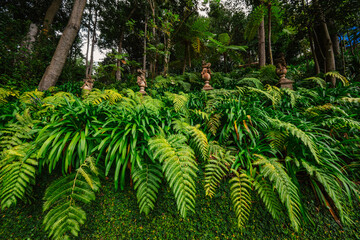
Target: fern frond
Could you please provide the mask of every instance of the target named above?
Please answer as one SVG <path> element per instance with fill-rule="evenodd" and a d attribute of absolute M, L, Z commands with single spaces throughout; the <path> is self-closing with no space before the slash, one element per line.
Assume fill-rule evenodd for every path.
<path fill-rule="evenodd" d="M 339 72 L 335 71 L 332 71 L 328 72 L 324 75 L 327 76 L 333 77 L 340 80 L 344 86 L 349 86 L 349 82 L 347 78 L 341 75 Z"/>
<path fill-rule="evenodd" d="M 200 156 L 203 161 L 207 161 L 208 157 L 208 149 L 209 147 L 208 140 L 205 134 L 199 129 L 201 125 L 192 126 L 184 121 L 179 120 L 175 120 L 173 121 L 174 127 L 178 132 L 186 134 L 189 138 L 190 145 L 195 151 L 198 156 Z"/>
<path fill-rule="evenodd" d="M 279 198 L 274 189 L 266 180 L 261 177 L 263 176 L 259 176 L 254 180 L 253 184 L 255 189 L 259 195 L 263 202 L 265 206 L 274 219 L 278 219 L 281 215 L 281 205 L 279 201 Z"/>
<path fill-rule="evenodd" d="M 76 173 L 71 174 L 53 182 L 46 190 L 44 200 L 43 211 L 49 211 L 44 218 L 43 223 L 45 226 L 45 231 L 49 231 L 49 236 L 55 239 L 65 239 L 69 238 L 68 234 L 70 233 L 77 237 L 80 230 L 80 225 L 84 224 L 86 217 L 86 213 L 76 204 L 78 203 L 85 204 L 90 202 L 95 199 L 95 194 L 94 192 L 98 190 L 99 180 L 95 173 L 90 169 L 94 167 L 94 160 L 89 156 L 82 165 L 77 169 Z"/>
<path fill-rule="evenodd" d="M 99 104 L 103 101 L 105 100 L 109 102 L 112 105 L 116 103 L 118 101 L 122 99 L 122 95 L 115 90 L 113 89 L 107 89 L 102 91 L 98 89 L 95 88 L 85 96 L 84 103 Z"/>
<path fill-rule="evenodd" d="M 140 209 L 140 213 L 144 212 L 147 216 L 154 207 L 154 204 L 157 198 L 158 189 L 159 189 L 162 177 L 161 166 L 156 163 L 154 164 L 142 164 L 142 169 L 137 167 L 132 170 L 132 177 L 134 181 L 134 188 L 137 192 L 137 199 Z"/>
<path fill-rule="evenodd" d="M 321 88 L 325 88 L 326 86 L 326 81 L 323 79 L 319 77 L 311 77 L 304 79 L 304 81 L 311 82 L 313 82 L 320 86 Z"/>
<path fill-rule="evenodd" d="M 209 120 L 209 114 L 198 109 L 192 110 L 191 108 L 190 110 L 194 115 L 199 117 L 201 119 L 207 121 Z"/>
<path fill-rule="evenodd" d="M 182 94 L 184 93 L 179 94 L 167 93 L 166 94 L 171 101 L 172 99 L 174 106 L 174 110 L 177 112 L 187 113 L 187 104 L 189 100 L 189 98 L 187 94 Z"/>
<path fill-rule="evenodd" d="M 319 150 L 318 149 L 315 143 L 309 135 L 305 132 L 298 128 L 293 124 L 286 122 L 284 122 L 278 119 L 267 118 L 267 120 L 271 123 L 273 127 L 280 130 L 282 129 L 287 131 L 293 136 L 299 139 L 304 145 L 308 147 L 311 153 L 316 161 L 319 162 L 320 156 Z"/>
<path fill-rule="evenodd" d="M 41 121 L 37 120 L 33 120 L 30 114 L 30 111 L 27 107 L 22 114 L 16 113 L 15 116 L 17 121 L 8 123 L 5 127 L 0 130 L 0 149 L 9 149 L 16 146 L 21 145 L 25 141 L 32 139 L 34 133 L 33 129 L 35 125 Z"/>
<path fill-rule="evenodd" d="M 240 85 L 246 85 L 250 87 L 254 87 L 259 89 L 263 88 L 263 85 L 259 79 L 255 78 L 244 78 L 240 80 L 237 83 Z"/>
<path fill-rule="evenodd" d="M 360 104 L 360 98 L 352 98 L 348 97 L 344 97 L 338 100 L 337 101 L 337 102 L 342 103 L 351 103 Z"/>
<path fill-rule="evenodd" d="M 208 127 L 210 132 L 215 136 L 219 127 L 220 127 L 221 123 L 221 119 L 222 115 L 220 113 L 216 113 L 212 115 L 211 115 L 210 119 L 207 124 Z"/>
<path fill-rule="evenodd" d="M 266 135 L 269 140 L 270 140 L 270 144 L 271 148 L 280 151 L 278 152 L 282 152 L 287 149 L 286 148 L 288 144 L 288 135 L 286 132 L 278 131 L 274 130 L 276 131 L 269 131 Z"/>
<path fill-rule="evenodd" d="M 217 148 L 211 147 L 213 148 L 211 149 L 216 151 L 210 153 L 210 158 L 208 162 L 205 167 L 205 195 L 210 197 L 211 198 L 215 195 L 215 191 L 218 185 L 222 178 L 228 174 L 230 168 L 234 162 L 235 156 L 229 151 L 225 152 L 225 150 L 220 146 Z"/>
<path fill-rule="evenodd" d="M 0 166 L 0 193 L 1 205 L 2 209 L 16 205 L 18 200 L 25 200 L 26 194 L 31 192 L 31 186 L 35 184 L 36 166 L 37 168 L 38 162 L 34 158 L 34 154 L 30 156 L 26 153 L 32 148 L 32 145 L 28 143 L 24 143 L 8 150 L 5 150 L 2 155 Z"/>
<path fill-rule="evenodd" d="M 336 113 L 337 112 L 345 116 L 349 116 L 348 115 L 345 111 L 340 108 L 335 106 L 330 103 L 329 103 L 322 105 L 318 106 L 314 106 L 310 107 L 305 110 L 305 113 L 311 115 L 315 115 L 315 116 L 319 115 L 318 112 L 334 111 L 332 112 Z"/>
<path fill-rule="evenodd" d="M 244 228 L 249 217 L 250 212 L 251 208 L 251 183 L 249 177 L 244 173 L 238 173 L 237 171 L 233 170 L 232 170 L 235 175 L 229 182 L 231 185 L 230 189 L 231 195 L 231 199 L 233 204 L 234 210 L 238 220 L 238 226 L 240 229 Z"/>
<path fill-rule="evenodd" d="M 284 88 L 280 90 L 282 91 L 282 92 L 286 94 L 290 97 L 290 103 L 293 108 L 295 107 L 297 101 L 298 95 L 297 96 L 296 91 L 286 88 Z"/>
<path fill-rule="evenodd" d="M 166 139 L 162 136 L 150 140 L 149 145 L 150 149 L 153 153 L 154 158 L 159 160 L 162 165 L 162 170 L 171 188 L 176 200 L 178 209 L 182 217 L 186 218 L 188 212 L 190 211 L 194 212 L 196 189 L 195 182 L 197 167 L 193 150 L 185 144 L 186 137 L 179 135 L 172 135 Z"/>
<path fill-rule="evenodd" d="M 327 126 L 331 128 L 340 129 L 348 127 L 349 128 L 354 128 L 360 130 L 360 122 L 357 121 L 350 118 L 340 117 L 332 117 L 334 118 L 327 119 L 324 121 L 322 123 L 323 126 Z"/>
<path fill-rule="evenodd" d="M 305 161 L 301 161 L 302 164 L 311 177 L 314 177 L 324 188 L 328 195 L 332 200 L 339 213 L 340 217 L 343 222 L 345 221 L 345 213 L 342 207 L 346 205 L 342 200 L 343 198 L 343 190 L 336 175 L 328 171 L 325 171 Z"/>
<path fill-rule="evenodd" d="M 293 183 L 291 179 L 286 172 L 283 166 L 275 159 L 269 159 L 261 155 L 253 155 L 258 158 L 253 164 L 261 166 L 260 172 L 264 177 L 268 177 L 270 181 L 274 184 L 277 191 L 280 197 L 281 202 L 284 204 L 287 209 L 289 218 L 291 222 L 293 228 L 297 231 L 299 230 L 301 223 L 300 224 L 301 216 L 301 203 L 297 187 Z"/>

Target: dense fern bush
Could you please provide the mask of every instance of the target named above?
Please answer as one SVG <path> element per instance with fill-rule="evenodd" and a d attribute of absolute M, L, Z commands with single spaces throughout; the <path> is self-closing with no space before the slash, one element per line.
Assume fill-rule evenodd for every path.
<path fill-rule="evenodd" d="M 199 170 L 205 172 L 203 181 L 206 195 L 210 199 L 217 195 L 222 181 L 229 181 L 229 195 L 239 228 L 244 227 L 252 211 L 253 196 L 258 195 L 266 209 L 274 219 L 283 219 L 284 213 L 293 228 L 297 231 L 310 219 L 300 186 L 309 187 L 339 224 L 350 224 L 349 213 L 353 199 L 359 198 L 359 189 L 355 182 L 359 181 L 360 151 L 360 124 L 359 107 L 360 91 L 356 85 L 349 84 L 337 72 L 328 74 L 337 78 L 346 85 L 331 90 L 319 80 L 314 78 L 305 80 L 318 82 L 321 86 L 314 88 L 282 89 L 269 85 L 250 75 L 245 78 L 227 80 L 238 87 L 231 90 L 219 89 L 208 92 L 174 93 L 174 89 L 157 88 L 162 93 L 155 96 L 144 96 L 127 88 L 121 91 L 95 89 L 80 98 L 66 92 L 29 92 L 21 94 L 15 113 L 1 119 L 11 119 L 0 127 L 0 201 L 2 209 L 16 205 L 20 201 L 31 201 L 31 190 L 37 176 L 45 170 L 52 174 L 62 173 L 62 177 L 54 181 L 45 192 L 44 210 L 46 214 L 44 221 L 45 228 L 54 240 L 77 236 L 87 217 L 81 206 L 93 200 L 100 185 L 98 175 L 113 175 L 115 190 L 123 190 L 128 183 L 135 189 L 140 212 L 148 215 L 156 207 L 159 192 L 166 186 L 173 193 L 179 213 L 184 218 L 190 216 L 195 210 Z M 186 75 L 156 80 L 158 84 L 182 85 L 185 92 L 189 82 L 197 80 L 197 76 Z"/>

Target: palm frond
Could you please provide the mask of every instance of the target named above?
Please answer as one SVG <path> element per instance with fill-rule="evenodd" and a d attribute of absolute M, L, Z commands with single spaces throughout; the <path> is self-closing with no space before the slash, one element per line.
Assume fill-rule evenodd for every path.
<path fill-rule="evenodd" d="M 348 79 L 339 73 L 340 72 L 335 71 L 332 71 L 328 72 L 324 75 L 327 76 L 333 77 L 340 80 L 344 86 L 348 86 L 349 84 L 349 83 Z"/>

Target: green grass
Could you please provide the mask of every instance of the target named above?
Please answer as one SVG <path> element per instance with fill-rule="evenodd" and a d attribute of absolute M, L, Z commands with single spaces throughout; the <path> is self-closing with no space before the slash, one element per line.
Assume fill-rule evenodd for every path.
<path fill-rule="evenodd" d="M 246 227 L 242 233 L 237 227 L 235 214 L 232 210 L 228 189 L 224 181 L 213 199 L 205 198 L 203 183 L 198 180 L 198 189 L 196 203 L 196 214 L 192 214 L 186 219 L 182 219 L 177 211 L 175 201 L 170 190 L 166 185 L 160 190 L 159 199 L 156 203 L 155 209 L 147 217 L 139 212 L 135 193 L 129 186 L 123 191 L 114 192 L 113 185 L 113 179 L 103 179 L 102 184 L 102 189 L 98 192 L 96 201 L 84 208 L 87 213 L 87 221 L 81 228 L 79 239 L 360 239 L 360 233 L 357 227 L 360 223 L 360 212 L 356 211 L 352 213 L 355 226 L 340 228 L 333 219 L 329 213 L 324 207 L 320 207 L 315 198 L 311 198 L 312 192 L 302 194 L 310 205 L 309 213 L 315 219 L 314 224 L 308 223 L 297 233 L 293 232 L 287 219 L 273 220 L 259 199 L 253 199 L 253 209 Z M 51 181 L 48 176 L 44 176 L 39 182 L 46 183 L 36 187 L 34 191 L 35 200 L 30 204 L 19 203 L 17 207 L 0 212 L 0 239 L 48 239 L 42 225 L 43 217 L 42 209 L 44 190 Z M 307 186 L 302 189 L 312 189 Z"/>

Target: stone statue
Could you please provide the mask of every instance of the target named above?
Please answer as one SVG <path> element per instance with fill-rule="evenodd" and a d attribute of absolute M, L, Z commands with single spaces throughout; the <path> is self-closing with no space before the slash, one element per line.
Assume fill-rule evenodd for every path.
<path fill-rule="evenodd" d="M 203 88 L 203 90 L 208 91 L 208 90 L 212 90 L 213 88 L 209 83 L 209 82 L 211 78 L 211 73 L 210 66 L 211 68 L 211 63 L 206 63 L 204 60 L 202 63 L 202 69 L 203 67 L 201 74 L 202 78 L 205 82 L 205 84 Z"/>
<path fill-rule="evenodd" d="M 86 90 L 91 91 L 93 87 L 94 83 L 94 79 L 88 78 L 87 79 L 83 79 L 84 83 L 82 87 L 80 87 L 84 90 Z"/>
<path fill-rule="evenodd" d="M 139 85 L 140 89 L 140 91 L 138 91 L 144 95 L 146 95 L 147 94 L 145 90 L 145 87 L 147 87 L 146 76 L 146 70 L 138 69 L 137 72 L 138 73 L 137 80 L 137 84 Z"/>
<path fill-rule="evenodd" d="M 295 82 L 286 78 L 287 68 L 287 66 L 284 54 L 282 53 L 281 53 L 279 58 L 275 60 L 276 64 L 276 73 L 280 78 L 279 82 L 281 88 L 286 88 L 293 89 L 293 83 Z"/>

